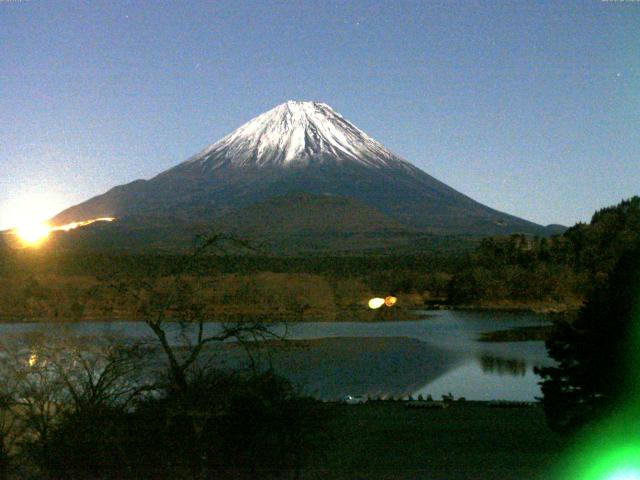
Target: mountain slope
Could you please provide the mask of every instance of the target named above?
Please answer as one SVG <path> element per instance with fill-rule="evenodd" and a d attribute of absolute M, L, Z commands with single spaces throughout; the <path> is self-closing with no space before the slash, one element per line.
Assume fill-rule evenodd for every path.
<path fill-rule="evenodd" d="M 324 104 L 309 102 L 287 102 L 255 118 L 191 158 L 149 180 L 140 180 L 114 188 L 106 193 L 62 212 L 52 220 L 54 224 L 106 216 L 146 218 L 176 217 L 183 222 L 216 222 L 254 204 L 293 192 L 303 192 L 314 195 L 348 197 L 377 211 L 408 229 L 437 234 L 462 234 L 489 235 L 519 232 L 545 235 L 545 227 L 489 208 L 460 193 L 395 155 Z M 279 215 L 290 222 L 299 213 L 292 203 L 290 215 Z"/>

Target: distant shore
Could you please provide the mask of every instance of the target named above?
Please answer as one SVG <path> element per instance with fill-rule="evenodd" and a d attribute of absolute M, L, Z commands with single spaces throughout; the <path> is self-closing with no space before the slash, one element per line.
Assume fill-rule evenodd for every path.
<path fill-rule="evenodd" d="M 555 303 L 549 302 L 513 302 L 509 301 L 493 302 L 480 302 L 472 304 L 449 304 L 445 302 L 437 304 L 429 305 L 430 308 L 436 310 L 458 310 L 489 311 L 493 310 L 500 311 L 528 312 L 546 314 L 561 314 L 574 312 L 578 310 L 583 302 L 576 300 L 569 302 L 559 302 Z"/>
<path fill-rule="evenodd" d="M 553 325 L 546 325 L 544 326 L 533 326 L 516 328 L 505 330 L 501 330 L 482 333 L 478 340 L 482 342 L 510 342 L 533 341 L 547 341 L 553 330 Z"/>
<path fill-rule="evenodd" d="M 316 312 L 312 315 L 301 315 L 297 312 L 278 312 L 267 314 L 262 311 L 247 311 L 213 313 L 207 316 L 205 322 L 216 322 L 231 323 L 250 319 L 270 323 L 287 322 L 296 323 L 319 322 L 333 323 L 350 322 L 375 323 L 414 321 L 423 319 L 428 312 L 435 312 L 447 310 L 456 311 L 469 311 L 529 313 L 552 315 L 565 315 L 577 311 L 579 307 L 575 305 L 564 305 L 564 308 L 557 305 L 543 307 L 539 304 L 531 305 L 501 303 L 500 304 L 464 305 L 433 304 L 429 305 L 416 305 L 387 308 L 383 307 L 379 310 L 371 310 L 366 307 L 335 309 L 325 316 L 320 312 Z M 119 322 L 128 321 L 143 322 L 145 318 L 124 314 L 116 316 L 110 314 L 83 316 L 79 318 L 39 316 L 20 317 L 5 314 L 0 316 L 0 324 L 15 323 L 52 323 L 71 324 L 81 322 Z M 166 321 L 173 321 L 172 317 L 167 317 Z"/>

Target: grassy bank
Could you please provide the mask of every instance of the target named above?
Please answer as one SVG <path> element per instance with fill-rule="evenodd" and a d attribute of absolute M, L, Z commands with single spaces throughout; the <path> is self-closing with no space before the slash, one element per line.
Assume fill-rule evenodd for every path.
<path fill-rule="evenodd" d="M 204 303 L 209 317 L 223 320 L 241 317 L 269 316 L 304 321 L 371 321 L 409 319 L 411 310 L 427 308 L 457 308 L 530 311 L 547 313 L 576 310 L 583 299 L 573 276 L 551 274 L 539 276 L 520 269 L 489 273 L 474 268 L 475 263 L 463 256 L 424 256 L 298 257 L 203 257 L 189 268 L 188 288 Z M 137 319 L 143 313 L 137 304 L 123 297 L 112 286 L 135 279 L 153 283 L 159 293 L 167 290 L 183 268 L 186 257 L 178 255 L 144 255 L 67 253 L 20 251 L 0 254 L 0 313 L 4 321 L 60 321 Z M 368 298 L 390 294 L 400 299 L 395 308 L 372 311 L 367 308 Z"/>
<path fill-rule="evenodd" d="M 424 295 L 412 293 L 401 294 L 398 302 L 393 308 L 369 309 L 366 304 L 371 297 L 389 295 L 389 290 L 371 288 L 364 279 L 356 277 L 341 277 L 304 273 L 257 272 L 250 274 L 228 274 L 182 277 L 163 276 L 144 280 L 152 285 L 154 295 L 165 296 L 174 293 L 189 296 L 190 300 L 202 306 L 205 316 L 212 320 L 229 320 L 260 317 L 266 319 L 309 321 L 370 321 L 393 320 L 412 318 L 411 310 L 424 306 Z M 117 285 L 123 280 L 117 276 L 105 279 L 89 275 L 31 274 L 4 275 L 0 280 L 0 310 L 3 321 L 61 321 L 132 320 L 145 318 L 144 298 L 122 292 Z M 168 310 L 167 314 L 170 318 L 174 312 Z"/>
<path fill-rule="evenodd" d="M 514 408 L 510 409 L 492 408 L 481 402 L 456 403 L 444 410 L 415 410 L 406 408 L 401 402 L 373 402 L 363 405 L 326 405 L 332 419 L 326 427 L 324 444 L 320 448 L 311 468 L 304 472 L 303 479 L 367 479 L 492 480 L 514 480 L 547 479 L 546 471 L 559 457 L 563 444 L 560 438 L 547 428 L 542 410 L 538 407 Z"/>
<path fill-rule="evenodd" d="M 415 319 L 413 311 L 428 308 L 482 309 L 547 312 L 573 310 L 578 305 L 534 302 L 528 303 L 484 303 L 457 305 L 447 304 L 444 298 L 434 296 L 433 292 L 386 287 L 393 282 L 365 277 L 346 277 L 322 274 L 297 273 L 257 272 L 248 274 L 232 273 L 181 278 L 181 286 L 175 277 L 165 276 L 148 279 L 157 295 L 165 295 L 173 291 L 189 292 L 193 301 L 202 304 L 207 318 L 212 320 L 227 321 L 246 318 L 255 318 L 298 321 L 391 321 Z M 17 273 L 0 277 L 0 321 L 57 321 L 61 322 L 134 320 L 145 318 L 146 312 L 139 300 L 118 290 L 119 276 L 104 278 L 98 276 L 48 273 L 32 274 Z M 392 308 L 368 309 L 367 302 L 371 297 L 395 294 L 399 302 Z"/>

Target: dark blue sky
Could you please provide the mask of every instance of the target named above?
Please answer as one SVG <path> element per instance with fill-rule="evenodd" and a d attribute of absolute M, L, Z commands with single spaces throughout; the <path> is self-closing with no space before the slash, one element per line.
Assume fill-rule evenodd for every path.
<path fill-rule="evenodd" d="M 8 227 L 25 214 L 49 215 L 118 184 L 150 177 L 178 163 L 260 113 L 288 99 L 323 101 L 396 153 L 455 188 L 487 205 L 543 224 L 584 222 L 597 209 L 640 192 L 640 1 L 481 2 L 311 2 L 223 1 L 213 2 L 0 0 L 0 227 Z"/>

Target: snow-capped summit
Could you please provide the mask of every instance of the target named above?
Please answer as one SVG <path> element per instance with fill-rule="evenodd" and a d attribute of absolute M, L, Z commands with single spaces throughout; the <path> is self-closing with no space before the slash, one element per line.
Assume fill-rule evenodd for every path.
<path fill-rule="evenodd" d="M 519 232 L 545 235 L 543 227 L 484 206 L 395 155 L 324 103 L 288 101 L 256 117 L 189 159 L 149 180 L 140 180 L 118 187 L 58 214 L 51 222 L 56 225 L 100 217 L 128 218 L 143 225 L 169 224 L 167 231 L 173 232 L 174 220 L 184 225 L 219 222 L 220 228 L 235 228 L 239 231 L 253 227 L 270 235 L 295 230 L 295 235 L 307 235 L 314 248 L 323 247 L 320 238 L 347 238 L 355 232 L 372 232 L 372 242 L 385 245 L 383 232 L 403 230 L 402 241 L 424 234 L 466 234 L 489 235 Z"/>
<path fill-rule="evenodd" d="M 325 103 L 292 100 L 281 104 L 249 121 L 214 144 L 208 147 L 184 163 L 204 163 L 209 170 L 227 164 L 239 167 L 248 166 L 286 166 L 301 163 L 331 161 L 351 161 L 366 165 L 377 167 L 401 164 L 406 168 L 409 164 L 395 156 L 382 145 L 360 130 Z"/>

